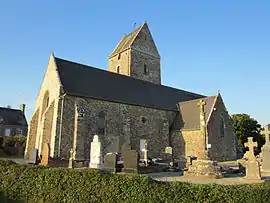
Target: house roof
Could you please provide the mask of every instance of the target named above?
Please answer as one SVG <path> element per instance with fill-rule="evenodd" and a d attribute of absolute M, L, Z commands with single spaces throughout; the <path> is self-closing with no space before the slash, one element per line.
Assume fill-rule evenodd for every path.
<path fill-rule="evenodd" d="M 109 57 L 109 58 L 114 56 L 124 51 L 129 48 L 132 44 L 132 43 L 143 26 L 144 24 L 140 26 L 130 33 L 126 35 L 124 35 L 122 39 L 121 39 L 119 43 L 113 51 Z"/>
<path fill-rule="evenodd" d="M 21 110 L 6 108 L 0 107 L 0 124 L 11 125 L 18 125 L 27 126 L 27 122 L 25 116 Z"/>
<path fill-rule="evenodd" d="M 110 101 L 156 108 L 160 109 L 175 110 L 177 111 L 177 103 L 180 102 L 205 97 L 205 96 L 177 89 L 162 85 L 160 85 L 137 79 L 127 76 L 110 72 L 96 68 L 62 59 L 55 57 L 55 61 L 63 89 L 66 93 L 78 96 L 87 97 Z"/>
<path fill-rule="evenodd" d="M 211 97 L 207 97 L 188 101 L 183 102 L 179 102 L 178 107 L 179 105 L 179 112 L 176 117 L 173 124 L 172 130 L 193 130 L 200 129 L 200 107 L 196 104 L 198 104 L 199 100 L 203 100 L 206 103 L 204 107 L 206 121 L 207 121 L 210 115 L 215 102 L 216 96 L 209 96 Z"/>

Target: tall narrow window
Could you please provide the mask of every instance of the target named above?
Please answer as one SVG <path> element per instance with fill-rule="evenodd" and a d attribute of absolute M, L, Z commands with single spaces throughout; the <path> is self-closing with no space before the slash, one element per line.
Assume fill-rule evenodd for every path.
<path fill-rule="evenodd" d="M 224 118 L 221 114 L 220 119 L 220 137 L 224 137 L 225 133 L 225 123 Z"/>
<path fill-rule="evenodd" d="M 121 53 L 119 53 L 118 56 L 118 61 L 121 57 Z"/>
<path fill-rule="evenodd" d="M 120 66 L 117 66 L 117 73 L 120 73 Z"/>
<path fill-rule="evenodd" d="M 98 116 L 98 134 L 100 135 L 101 134 L 105 134 L 105 116 L 106 116 L 104 112 L 102 111 L 101 111 Z"/>
<path fill-rule="evenodd" d="M 147 75 L 149 71 L 148 72 L 148 68 L 146 64 L 144 64 L 144 74 Z"/>

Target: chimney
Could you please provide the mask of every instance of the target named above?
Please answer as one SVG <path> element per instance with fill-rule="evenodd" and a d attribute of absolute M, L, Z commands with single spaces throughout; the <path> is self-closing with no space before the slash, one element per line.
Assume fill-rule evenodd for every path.
<path fill-rule="evenodd" d="M 25 113 L 25 107 L 26 105 L 25 104 L 21 104 L 20 106 L 20 110 L 21 110 L 24 115 Z"/>

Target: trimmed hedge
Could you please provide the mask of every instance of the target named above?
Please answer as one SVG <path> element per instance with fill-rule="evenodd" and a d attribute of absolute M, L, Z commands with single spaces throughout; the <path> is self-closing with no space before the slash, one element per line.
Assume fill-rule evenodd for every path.
<path fill-rule="evenodd" d="M 94 171 L 90 171 L 86 169 L 74 169 L 52 168 L 28 165 L 18 165 L 11 161 L 4 160 L 0 160 L 0 190 L 10 198 L 19 199 L 26 199 L 34 201 L 41 200 L 48 202 L 140 202 L 217 202 L 221 203 L 230 202 L 235 202 L 239 203 L 244 202 L 270 202 L 270 184 L 265 183 L 261 184 L 226 186 L 211 184 L 205 185 L 184 183 L 180 182 L 168 183 L 157 182 L 149 178 L 136 175 L 118 175 L 102 172 Z"/>
<path fill-rule="evenodd" d="M 0 146 L 4 147 L 3 145 L 9 146 L 13 146 L 11 147 L 15 146 L 16 142 L 17 143 L 21 146 L 25 145 L 26 143 L 26 139 L 28 139 L 24 136 L 7 136 L 5 137 L 0 137 Z"/>

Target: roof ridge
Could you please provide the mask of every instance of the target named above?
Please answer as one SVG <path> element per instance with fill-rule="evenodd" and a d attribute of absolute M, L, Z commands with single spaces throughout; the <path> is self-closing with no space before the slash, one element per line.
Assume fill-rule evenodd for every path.
<path fill-rule="evenodd" d="M 108 71 L 104 69 L 92 66 L 91 66 L 77 62 L 72 61 L 65 59 L 57 57 L 55 57 L 56 61 L 57 59 L 61 60 L 74 64 L 82 66 L 84 66 L 80 68 L 92 68 L 98 71 L 103 72 L 107 74 L 111 74 L 116 75 L 120 77 L 125 77 L 130 79 L 131 80 L 140 81 L 142 83 L 149 84 L 155 86 L 160 86 L 164 88 L 169 88 L 176 91 L 180 91 L 187 94 L 197 96 L 208 97 L 204 95 L 202 95 L 188 91 L 182 89 L 178 89 L 170 86 L 160 84 L 156 84 L 151 82 L 139 79 L 125 75 L 120 74 Z"/>
<path fill-rule="evenodd" d="M 9 110 L 18 111 L 22 111 L 20 109 L 16 109 L 4 107 L 0 107 L 0 109 Z"/>
<path fill-rule="evenodd" d="M 208 96 L 200 95 L 203 96 L 202 98 L 194 99 L 186 101 L 178 102 L 181 103 L 189 103 L 197 101 L 195 100 L 200 100 L 206 98 L 210 98 L 215 97 L 217 96 Z M 195 94 L 196 94 L 196 93 L 195 92 Z"/>
<path fill-rule="evenodd" d="M 109 56 L 109 58 L 110 58 L 117 55 L 118 54 L 119 54 L 128 49 L 129 49 L 134 40 L 137 36 L 140 31 L 145 24 L 144 22 L 143 24 L 138 27 L 129 33 L 128 34 L 124 34 L 124 35 L 114 49 Z"/>

